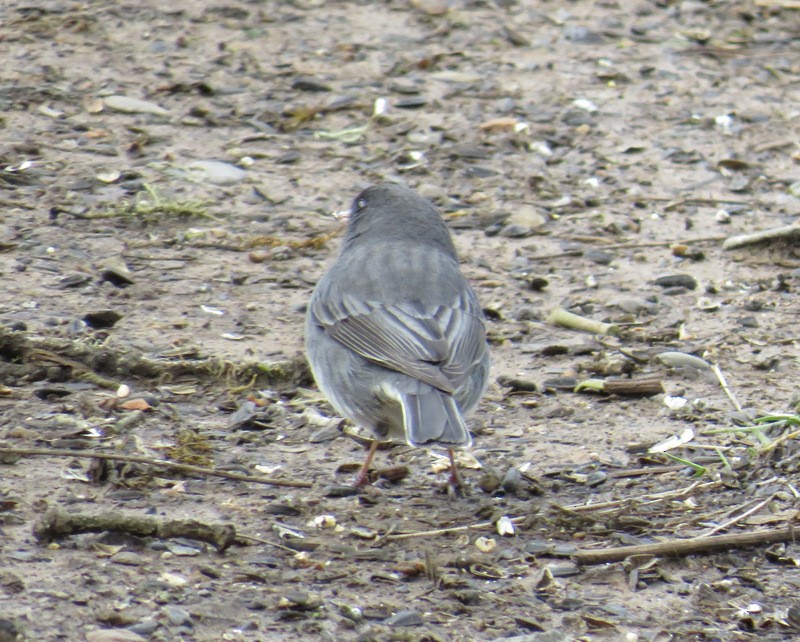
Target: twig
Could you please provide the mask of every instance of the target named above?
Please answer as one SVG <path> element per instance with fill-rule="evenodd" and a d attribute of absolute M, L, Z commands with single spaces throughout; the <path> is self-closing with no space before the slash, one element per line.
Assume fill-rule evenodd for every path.
<path fill-rule="evenodd" d="M 800 434 L 800 429 L 780 436 L 773 441 L 764 446 L 760 451 L 761 455 L 772 451 L 785 442 L 791 439 L 797 438 Z"/>
<path fill-rule="evenodd" d="M 725 378 L 720 368 L 717 364 L 713 364 L 712 369 L 721 387 L 737 411 L 741 413 L 743 410 L 741 405 L 729 387 Z"/>
<path fill-rule="evenodd" d="M 692 244 L 712 242 L 720 242 L 725 241 L 727 237 L 721 236 L 710 236 L 692 239 L 676 241 L 653 241 L 633 243 L 620 243 L 603 245 L 602 249 L 606 250 L 611 249 L 623 249 L 621 250 L 655 247 L 669 247 L 676 244 L 688 245 Z M 566 250 L 561 252 L 528 257 L 528 261 L 535 261 L 555 259 L 567 256 L 579 256 L 583 254 L 583 250 L 577 249 L 572 250 Z"/>
<path fill-rule="evenodd" d="M 217 477 L 245 482 L 278 486 L 305 488 L 311 488 L 313 483 L 303 481 L 278 479 L 267 477 L 260 477 L 228 472 L 215 469 L 133 455 L 125 455 L 90 451 L 48 448 L 20 448 L 0 447 L 0 455 L 43 456 L 89 458 L 136 463 L 152 466 L 166 468 L 186 473 L 204 476 Z"/>
<path fill-rule="evenodd" d="M 662 202 L 680 204 L 711 205 L 715 205 L 719 203 L 742 205 L 752 205 L 752 203 L 741 199 L 732 199 L 721 197 L 679 197 L 636 195 L 632 195 L 630 199 L 641 201 Z"/>
<path fill-rule="evenodd" d="M 571 512 L 585 512 L 620 507 L 634 502 L 639 506 L 643 506 L 689 495 L 695 491 L 703 491 L 721 486 L 721 482 L 716 481 L 703 483 L 697 482 L 692 483 L 689 487 L 677 490 L 659 493 L 625 498 L 592 504 L 582 504 L 563 506 L 558 507 L 563 510 Z"/>
<path fill-rule="evenodd" d="M 718 236 L 709 236 L 686 240 L 674 241 L 657 241 L 634 243 L 622 243 L 603 246 L 603 249 L 632 249 L 654 247 L 669 247 L 676 244 L 687 245 L 699 243 L 716 242 L 724 241 L 726 237 Z"/>
<path fill-rule="evenodd" d="M 744 234 L 730 237 L 723 242 L 722 249 L 725 250 L 736 249 L 744 246 L 749 245 L 782 239 L 788 240 L 800 236 L 800 223 L 787 226 L 765 230 L 749 234 Z"/>
<path fill-rule="evenodd" d="M 795 542 L 795 530 L 793 526 L 783 528 L 708 537 L 700 537 L 683 540 L 672 540 L 651 544 L 618 547 L 598 550 L 582 550 L 574 554 L 572 558 L 577 564 L 582 565 L 600 564 L 621 561 L 634 555 L 681 556 L 699 553 L 705 553 L 720 550 L 781 542 Z"/>
<path fill-rule="evenodd" d="M 55 539 L 78 533 L 111 531 L 128 533 L 133 535 L 163 538 L 187 538 L 211 543 L 221 552 L 230 546 L 236 538 L 235 527 L 230 524 L 208 524 L 195 520 L 179 520 L 115 511 L 104 511 L 96 513 L 71 513 L 59 508 L 53 508 L 45 513 L 33 526 L 33 533 L 38 541 L 46 543 Z"/>
<path fill-rule="evenodd" d="M 394 540 L 398 540 L 446 534 L 471 530 L 481 530 L 494 526 L 496 522 L 482 522 L 478 523 L 454 527 L 414 532 L 395 534 L 397 535 L 388 535 L 383 539 Z M 517 517 L 509 519 L 514 524 L 524 522 L 528 517 Z"/>
<path fill-rule="evenodd" d="M 774 494 L 771 494 L 770 496 L 759 502 L 746 511 L 728 521 L 716 526 L 700 536 L 701 537 L 708 537 L 713 535 L 732 526 L 760 510 L 774 499 Z"/>
<path fill-rule="evenodd" d="M 550 314 L 547 319 L 548 323 L 580 331 L 588 332 L 601 335 L 616 334 L 618 330 L 617 326 L 610 324 L 583 317 L 567 311 L 562 308 L 556 308 Z"/>

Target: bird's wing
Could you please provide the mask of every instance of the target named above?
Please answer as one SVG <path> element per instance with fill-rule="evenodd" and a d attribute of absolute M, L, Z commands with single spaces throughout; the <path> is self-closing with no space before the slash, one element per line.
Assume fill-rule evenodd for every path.
<path fill-rule="evenodd" d="M 398 305 L 383 305 L 344 299 L 333 305 L 316 301 L 311 310 L 315 318 L 329 336 L 368 360 L 408 375 L 448 393 L 454 392 L 469 369 L 480 360 L 486 348 L 480 309 L 474 296 L 468 289 L 452 305 L 428 307 L 417 301 Z"/>

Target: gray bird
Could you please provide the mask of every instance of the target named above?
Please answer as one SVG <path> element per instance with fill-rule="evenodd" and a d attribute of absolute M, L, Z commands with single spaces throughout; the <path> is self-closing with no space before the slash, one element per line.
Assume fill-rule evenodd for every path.
<path fill-rule="evenodd" d="M 339 414 L 361 426 L 371 428 L 378 440 L 403 441 L 412 446 L 445 446 L 450 456 L 452 483 L 459 485 L 452 448 L 470 446 L 472 439 L 463 417 L 474 408 L 486 389 L 490 363 L 482 310 L 472 289 L 460 271 L 457 255 L 446 225 L 433 205 L 404 186 L 382 182 L 363 191 L 353 202 L 340 256 L 319 281 L 311 298 L 306 317 L 306 351 L 316 383 Z M 356 486 L 366 484 L 369 465 L 377 447 L 375 440 L 357 477 Z"/>

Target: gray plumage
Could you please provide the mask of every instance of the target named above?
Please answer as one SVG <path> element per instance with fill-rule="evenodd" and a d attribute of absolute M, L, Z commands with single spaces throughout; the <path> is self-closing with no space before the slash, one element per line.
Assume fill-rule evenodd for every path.
<path fill-rule="evenodd" d="M 475 407 L 485 390 L 489 371 L 489 356 L 482 311 L 474 293 L 459 270 L 457 255 L 448 231 L 436 208 L 409 189 L 389 182 L 365 189 L 354 201 L 340 256 L 315 287 L 306 317 L 306 350 L 316 382 L 339 414 L 373 430 L 379 439 L 400 440 L 415 446 L 439 444 L 450 448 L 468 446 L 472 441 L 463 417 Z"/>

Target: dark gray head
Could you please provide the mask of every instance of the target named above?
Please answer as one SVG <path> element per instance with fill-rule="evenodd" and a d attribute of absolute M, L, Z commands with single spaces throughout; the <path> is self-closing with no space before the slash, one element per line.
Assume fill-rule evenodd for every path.
<path fill-rule="evenodd" d="M 449 232 L 439 213 L 431 203 L 408 188 L 398 184 L 386 182 L 375 185 L 364 190 L 354 199 L 350 212 L 348 227 L 344 240 L 343 251 L 355 245 L 368 242 L 412 242 L 419 244 L 436 246 L 455 258 L 456 254 Z"/>

